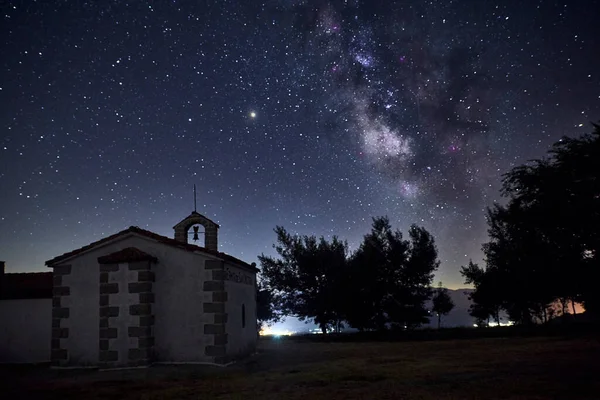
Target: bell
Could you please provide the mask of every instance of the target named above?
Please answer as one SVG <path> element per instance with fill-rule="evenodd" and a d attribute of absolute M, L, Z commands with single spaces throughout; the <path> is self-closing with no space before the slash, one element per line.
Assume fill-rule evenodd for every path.
<path fill-rule="evenodd" d="M 198 226 L 194 226 L 193 228 L 194 232 L 193 240 L 195 241 L 199 240 L 198 233 L 199 228 Z"/>

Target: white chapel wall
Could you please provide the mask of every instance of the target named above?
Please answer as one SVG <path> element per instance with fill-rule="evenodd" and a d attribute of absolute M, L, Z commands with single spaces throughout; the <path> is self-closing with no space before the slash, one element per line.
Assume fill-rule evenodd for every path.
<path fill-rule="evenodd" d="M 207 362 L 211 360 L 205 355 L 205 347 L 211 344 L 204 333 L 204 324 L 213 322 L 203 312 L 203 302 L 211 301 L 208 294 L 203 291 L 203 284 L 210 272 L 204 270 L 205 256 L 187 251 L 162 245 L 157 252 L 152 253 L 159 260 L 158 264 L 153 265 L 156 280 L 154 285 L 155 295 L 155 349 L 158 362 Z M 151 253 L 150 249 L 146 250 L 140 246 L 140 250 Z"/>
<path fill-rule="evenodd" d="M 226 330 L 228 335 L 227 352 L 228 356 L 243 356 L 254 352 L 256 345 L 257 335 L 255 274 L 244 269 L 235 266 L 229 263 L 225 263 L 225 288 L 228 294 L 226 306 L 227 319 Z M 245 323 L 243 323 L 242 312 L 242 308 L 245 308 Z"/>

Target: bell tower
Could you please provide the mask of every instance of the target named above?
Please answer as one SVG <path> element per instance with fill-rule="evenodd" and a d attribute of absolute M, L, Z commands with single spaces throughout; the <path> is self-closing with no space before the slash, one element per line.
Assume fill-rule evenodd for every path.
<path fill-rule="evenodd" d="M 190 215 L 173 227 L 175 234 L 174 236 L 175 240 L 185 243 L 188 243 L 188 233 L 191 227 L 195 225 L 202 225 L 204 228 L 204 247 L 209 250 L 218 251 L 218 231 L 219 225 L 195 211 L 193 211 Z"/>

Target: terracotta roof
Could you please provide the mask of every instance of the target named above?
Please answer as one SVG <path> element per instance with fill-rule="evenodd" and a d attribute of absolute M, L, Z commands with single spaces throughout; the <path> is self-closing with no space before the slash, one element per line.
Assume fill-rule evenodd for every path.
<path fill-rule="evenodd" d="M 224 253 L 207 249 L 204 247 L 178 241 L 135 226 L 132 226 L 127 229 L 72 251 L 56 257 L 45 262 L 45 265 L 50 267 L 66 259 L 86 251 L 101 244 L 112 241 L 120 236 L 131 233 L 133 233 L 155 240 L 163 244 L 193 252 L 199 251 L 208 254 L 213 255 L 224 260 L 255 272 L 259 270 L 256 267 L 234 257 Z"/>
<path fill-rule="evenodd" d="M 115 264 L 129 262 L 148 261 L 157 262 L 157 258 L 142 251 L 134 247 L 130 247 L 104 256 L 98 257 L 99 264 Z"/>
<path fill-rule="evenodd" d="M 53 272 L 44 272 L 42 273 L 7 273 L 3 274 L 0 284 L 0 299 L 25 299 L 52 298 L 53 284 Z"/>

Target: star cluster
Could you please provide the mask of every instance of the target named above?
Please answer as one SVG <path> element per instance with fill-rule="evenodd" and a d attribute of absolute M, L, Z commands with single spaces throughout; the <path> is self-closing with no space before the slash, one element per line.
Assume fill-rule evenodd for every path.
<path fill-rule="evenodd" d="M 122 2 L 118 1 L 68 2 L 4 2 L 2 6 L 0 154 L 0 259 L 5 259 L 12 271 L 43 270 L 43 261 L 134 225 L 172 237 L 172 227 L 193 209 L 192 185 L 198 186 L 198 211 L 220 224 L 220 250 L 253 263 L 260 252 L 270 253 L 275 224 L 301 234 L 339 235 L 355 247 L 369 228 L 372 216 L 388 215 L 395 227 L 405 230 L 412 222 L 426 227 L 436 236 L 442 264 L 437 277 L 452 288 L 462 285 L 457 266 L 481 258 L 480 246 L 486 239 L 485 208 L 497 200 L 501 174 L 513 166 L 540 155 L 560 136 L 586 133 L 600 111 L 600 31 L 592 9 L 600 9 L 598 1 L 577 2 L 517 1 L 341 1 L 282 0 L 263 2 L 222 1 Z"/>

